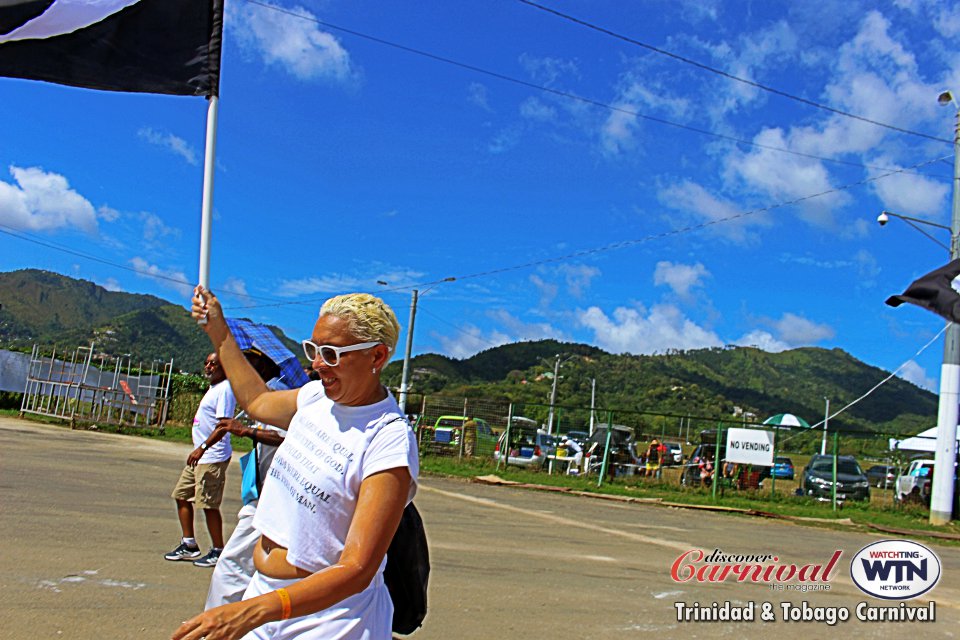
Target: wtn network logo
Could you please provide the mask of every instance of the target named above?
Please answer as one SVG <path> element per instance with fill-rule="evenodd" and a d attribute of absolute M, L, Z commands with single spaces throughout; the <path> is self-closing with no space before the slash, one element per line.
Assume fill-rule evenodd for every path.
<path fill-rule="evenodd" d="M 851 576 L 856 585 L 864 592 L 878 598 L 903 600 L 917 597 L 933 588 L 939 580 L 941 573 L 941 564 L 937 555 L 925 546 L 906 540 L 886 540 L 865 546 L 854 556 L 851 565 Z"/>

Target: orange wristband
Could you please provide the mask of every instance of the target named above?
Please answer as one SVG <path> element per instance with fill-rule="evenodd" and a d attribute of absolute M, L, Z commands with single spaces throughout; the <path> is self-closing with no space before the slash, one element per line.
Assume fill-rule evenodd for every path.
<path fill-rule="evenodd" d="M 285 620 L 291 618 L 291 602 L 289 594 L 285 588 L 275 590 L 281 601 L 282 610 L 281 615 L 281 620 Z"/>

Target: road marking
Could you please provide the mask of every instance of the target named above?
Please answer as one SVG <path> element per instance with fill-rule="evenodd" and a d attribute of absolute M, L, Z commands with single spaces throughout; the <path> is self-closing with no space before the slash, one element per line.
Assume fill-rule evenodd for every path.
<path fill-rule="evenodd" d="M 682 552 L 698 547 L 698 545 L 668 540 L 601 526 L 547 513 L 539 512 L 500 503 L 489 499 L 470 496 L 421 485 L 418 490 L 438 494 L 450 498 L 533 517 L 570 527 L 575 527 L 621 537 L 631 540 L 655 545 Z"/>

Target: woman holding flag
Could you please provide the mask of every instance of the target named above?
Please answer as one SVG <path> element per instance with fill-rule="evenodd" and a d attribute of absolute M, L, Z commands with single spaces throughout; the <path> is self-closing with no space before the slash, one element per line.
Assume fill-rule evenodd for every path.
<path fill-rule="evenodd" d="M 310 340 L 303 341 L 304 351 L 320 378 L 295 391 L 270 391 L 242 355 L 225 322 L 219 302 L 212 294 L 197 286 L 192 312 L 213 342 L 241 407 L 254 419 L 288 429 L 287 437 L 276 453 L 258 505 L 254 523 L 261 536 L 253 552 L 256 571 L 242 601 L 211 609 L 182 623 L 172 636 L 173 640 L 217 640 L 289 638 L 320 639 L 390 639 L 393 606 L 382 575 L 387 550 L 404 510 L 416 491 L 418 464 L 416 441 L 395 400 L 379 379 L 397 343 L 399 326 L 392 310 L 380 299 L 367 294 L 351 294 L 330 298 L 322 307 Z"/>

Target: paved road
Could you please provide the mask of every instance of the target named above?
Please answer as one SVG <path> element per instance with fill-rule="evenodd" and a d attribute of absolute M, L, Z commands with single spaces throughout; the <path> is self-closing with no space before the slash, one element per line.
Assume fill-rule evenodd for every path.
<path fill-rule="evenodd" d="M 934 623 L 871 623 L 856 621 L 853 610 L 858 603 L 885 604 L 863 595 L 849 579 L 849 559 L 861 547 L 880 538 L 866 534 L 808 528 L 780 522 L 512 489 L 438 478 L 424 478 L 417 501 L 428 528 L 432 551 L 431 608 L 425 627 L 413 636 L 422 640 L 557 637 L 565 639 L 643 638 L 652 633 L 661 638 L 807 638 L 837 631 L 849 638 L 901 638 L 920 633 L 925 638 L 954 638 L 960 633 L 960 548 L 934 545 L 943 562 L 943 577 L 929 597 L 937 603 Z M 0 417 L 0 639 L 80 638 L 89 639 L 166 638 L 182 619 L 202 607 L 210 572 L 188 564 L 163 561 L 162 554 L 177 544 L 178 528 L 169 492 L 189 447 L 139 438 L 77 431 Z M 774 592 L 769 585 L 675 583 L 669 569 L 680 553 L 696 548 L 739 554 L 777 554 L 783 563 L 825 563 L 837 549 L 844 552 L 825 593 Z M 739 606 L 770 601 L 776 606 L 776 622 L 678 623 L 674 602 L 710 604 L 727 601 Z M 831 630 L 821 623 L 783 622 L 779 602 L 850 609 L 852 619 Z M 228 528 L 239 505 L 234 467 L 224 511 Z M 930 602 L 922 598 L 909 602 L 913 606 Z"/>

